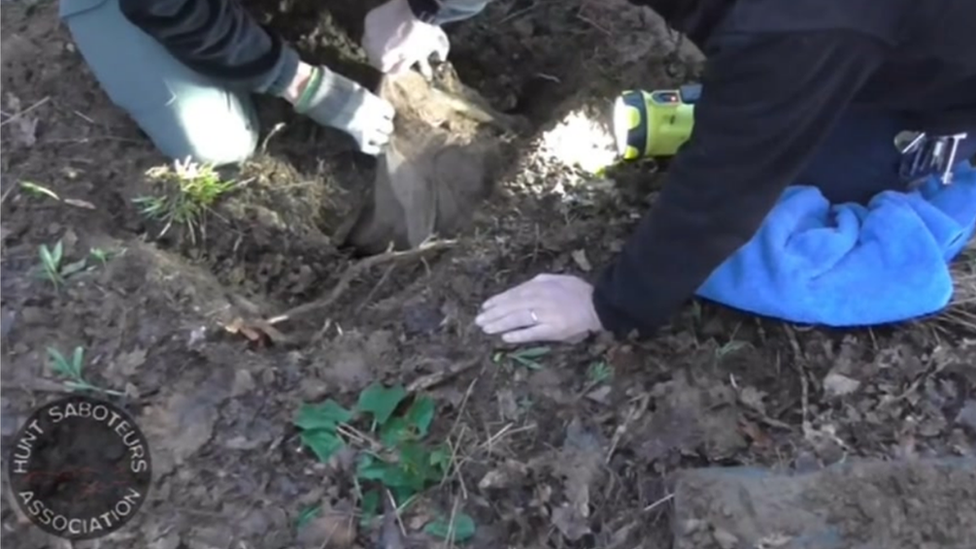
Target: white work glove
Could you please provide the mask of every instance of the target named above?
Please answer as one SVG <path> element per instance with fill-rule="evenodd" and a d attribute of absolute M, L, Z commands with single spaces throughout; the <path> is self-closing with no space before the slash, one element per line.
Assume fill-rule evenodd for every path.
<path fill-rule="evenodd" d="M 480 313 L 474 321 L 486 334 L 502 334 L 502 339 L 508 343 L 526 343 L 540 341 L 579 342 L 589 334 L 603 329 L 593 305 L 593 286 L 578 277 L 564 275 L 540 274 L 531 280 L 488 299 L 482 306 Z"/>
<path fill-rule="evenodd" d="M 378 155 L 389 141 L 394 128 L 393 121 L 395 110 L 392 104 L 376 95 L 357 83 L 334 72 L 325 67 L 315 67 L 306 87 L 295 104 L 295 110 L 322 125 L 329 126 L 346 132 L 356 140 L 362 152 L 372 155 Z"/>
<path fill-rule="evenodd" d="M 363 45 L 370 61 L 376 68 L 385 73 L 396 74 L 410 69 L 413 65 L 418 64 L 422 74 L 429 79 L 432 73 L 429 59 L 433 55 L 440 61 L 446 61 L 450 47 L 449 38 L 439 26 L 423 22 L 415 16 L 406 0 L 390 0 L 369 12 L 365 19 Z"/>

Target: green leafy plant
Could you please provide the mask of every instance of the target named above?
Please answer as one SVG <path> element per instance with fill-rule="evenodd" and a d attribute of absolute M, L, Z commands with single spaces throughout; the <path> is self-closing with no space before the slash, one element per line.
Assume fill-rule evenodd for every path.
<path fill-rule="evenodd" d="M 409 397 L 402 385 L 387 387 L 379 383 L 373 383 L 361 392 L 354 408 L 349 410 L 330 398 L 319 404 L 303 404 L 299 410 L 293 423 L 301 430 L 301 440 L 321 461 L 326 462 L 342 448 L 352 447 L 357 450 L 355 478 L 360 500 L 361 520 L 366 526 L 377 516 L 383 493 L 388 490 L 399 508 L 404 508 L 426 489 L 441 482 L 449 472 L 452 462 L 452 452 L 446 444 L 431 444 L 425 441 L 436 412 L 435 402 L 427 396 Z M 468 526 L 465 522 L 462 529 L 455 528 L 455 539 L 460 541 Z M 471 523 L 472 534 L 474 527 L 473 521 L 464 515 Z"/>
<path fill-rule="evenodd" d="M 538 359 L 548 354 L 552 349 L 547 346 L 538 346 L 511 352 L 502 352 L 496 353 L 493 357 L 494 363 L 499 363 L 507 359 L 527 368 L 534 370 L 539 370 L 544 367 Z"/>
<path fill-rule="evenodd" d="M 198 164 L 187 159 L 183 161 L 176 161 L 172 167 L 165 165 L 152 168 L 146 172 L 148 178 L 163 188 L 160 195 L 136 197 L 134 201 L 143 215 L 149 218 L 159 220 L 166 223 L 159 236 L 163 236 L 174 224 L 186 227 L 191 240 L 195 242 L 197 231 L 202 229 L 204 217 L 219 198 L 236 187 L 237 183 L 233 181 L 224 181 L 211 164 Z"/>
<path fill-rule="evenodd" d="M 68 378 L 63 382 L 65 387 L 72 391 L 85 390 L 99 392 L 110 395 L 119 396 L 125 396 L 125 393 L 103 388 L 93 385 L 84 379 L 82 371 L 84 366 L 84 349 L 80 346 L 76 346 L 69 361 L 60 351 L 52 347 L 47 347 L 47 352 L 50 359 L 50 366 L 52 370 L 63 377 Z"/>
<path fill-rule="evenodd" d="M 587 376 L 590 382 L 595 385 L 609 381 L 613 376 L 613 368 L 603 361 L 597 361 L 590 365 L 587 371 Z"/>
<path fill-rule="evenodd" d="M 442 517 L 430 522 L 424 527 L 424 531 L 429 534 L 444 539 L 449 539 L 453 542 L 464 542 L 474 536 L 476 528 L 474 520 L 469 516 L 463 513 L 458 513 L 453 518 L 453 522 L 450 517 Z"/>

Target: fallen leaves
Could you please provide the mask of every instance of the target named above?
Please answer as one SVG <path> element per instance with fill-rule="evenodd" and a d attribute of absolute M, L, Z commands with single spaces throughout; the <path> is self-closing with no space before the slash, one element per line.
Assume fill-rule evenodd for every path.
<path fill-rule="evenodd" d="M 564 484 L 566 503 L 552 510 L 552 522 L 565 538 L 574 542 L 592 531 L 587 523 L 590 515 L 590 488 L 602 477 L 603 455 L 603 445 L 597 435 L 584 428 L 580 420 L 576 417 L 566 428 L 566 438 L 555 465 L 555 472 L 565 479 Z"/>
<path fill-rule="evenodd" d="M 22 108 L 22 103 L 20 99 L 13 94 L 8 92 L 6 96 L 6 106 L 13 114 L 8 117 L 0 123 L 0 126 L 5 126 L 11 124 L 11 133 L 14 141 L 26 147 L 32 147 L 37 141 L 36 133 L 39 119 L 35 116 L 29 116 L 30 113 L 51 100 L 49 95 L 26 108 Z"/>
<path fill-rule="evenodd" d="M 307 510 L 299 517 L 298 540 L 301 547 L 309 549 L 318 549 L 323 547 L 336 548 L 350 547 L 355 541 L 357 530 L 354 512 L 350 505 L 346 502 L 345 509 L 334 508 L 326 499 L 319 507 Z"/>

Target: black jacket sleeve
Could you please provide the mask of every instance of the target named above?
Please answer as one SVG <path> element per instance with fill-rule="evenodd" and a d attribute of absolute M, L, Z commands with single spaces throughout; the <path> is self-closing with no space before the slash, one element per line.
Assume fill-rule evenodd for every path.
<path fill-rule="evenodd" d="M 635 330 L 649 336 L 666 322 L 724 260 L 749 241 L 788 184 L 794 179 L 860 87 L 882 61 L 884 46 L 864 36 L 835 31 L 819 33 L 773 34 L 721 40 L 709 51 L 692 136 L 673 161 L 666 185 L 650 212 L 645 216 L 613 264 L 602 273 L 595 286 L 594 305 L 605 328 L 623 336 Z"/>
<path fill-rule="evenodd" d="M 190 68 L 239 88 L 260 93 L 279 94 L 294 77 L 299 61 L 298 54 L 275 33 L 266 29 L 247 13 L 238 0 L 119 0 L 121 10 L 128 20 L 155 39 L 174 57 Z M 490 0 L 421 0 L 429 3 L 434 22 L 439 24 L 467 18 L 479 13 Z"/>
<path fill-rule="evenodd" d="M 187 66 L 201 73 L 250 91 L 277 94 L 293 79 L 298 62 L 298 56 L 279 36 L 263 28 L 248 14 L 237 0 L 119 0 L 121 11 L 132 23 L 157 40 L 172 55 Z"/>

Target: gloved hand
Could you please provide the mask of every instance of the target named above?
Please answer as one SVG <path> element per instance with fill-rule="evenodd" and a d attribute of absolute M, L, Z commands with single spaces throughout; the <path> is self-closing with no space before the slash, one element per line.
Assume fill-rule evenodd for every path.
<path fill-rule="evenodd" d="M 524 343 L 540 341 L 579 342 L 590 333 L 604 329 L 594 309 L 592 298 L 593 286 L 578 277 L 563 275 L 540 274 L 531 280 L 508 290 L 489 299 L 482 305 L 481 312 L 474 321 L 487 334 L 503 334 L 502 339 L 508 343 Z"/>
<path fill-rule="evenodd" d="M 369 12 L 365 19 L 363 45 L 371 63 L 382 72 L 395 74 L 407 70 L 415 64 L 426 77 L 430 78 L 431 72 L 429 60 L 433 54 L 441 61 L 446 61 L 450 47 L 449 38 L 439 26 L 423 22 L 415 16 L 406 0 L 390 0 Z"/>
<path fill-rule="evenodd" d="M 319 124 L 336 128 L 349 134 L 356 140 L 362 152 L 372 155 L 379 154 L 388 141 L 394 128 L 393 121 L 395 110 L 392 104 L 376 95 L 357 83 L 334 72 L 325 67 L 314 67 L 306 85 L 294 105 L 295 111 L 314 120 Z"/>

